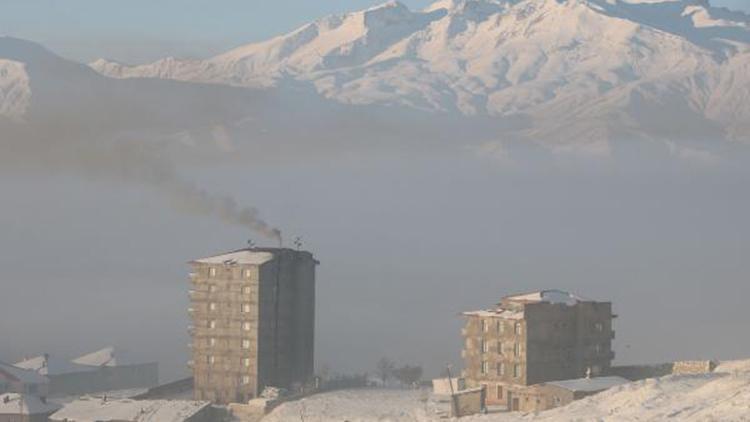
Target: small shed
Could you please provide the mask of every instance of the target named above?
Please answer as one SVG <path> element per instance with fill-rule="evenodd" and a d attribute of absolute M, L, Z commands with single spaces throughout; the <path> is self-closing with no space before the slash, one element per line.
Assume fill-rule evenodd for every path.
<path fill-rule="evenodd" d="M 629 380 L 618 376 L 606 376 L 604 377 L 597 377 L 555 381 L 539 384 L 533 387 L 536 392 L 536 399 L 534 403 L 530 403 L 526 411 L 541 411 L 566 405 L 572 402 L 601 392 L 617 386 L 626 384 L 631 382 Z"/>

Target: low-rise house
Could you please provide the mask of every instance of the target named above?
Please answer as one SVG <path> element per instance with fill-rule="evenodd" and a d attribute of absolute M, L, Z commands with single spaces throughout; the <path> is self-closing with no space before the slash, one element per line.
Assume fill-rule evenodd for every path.
<path fill-rule="evenodd" d="M 46 354 L 26 359 L 15 364 L 16 367 L 35 371 L 39 374 L 49 378 L 49 395 L 56 396 L 77 395 L 105 391 L 121 390 L 139 388 L 148 388 L 158 385 L 158 363 L 134 363 L 123 360 L 113 347 L 108 347 L 95 352 L 84 355 L 69 361 Z"/>
<path fill-rule="evenodd" d="M 102 397 L 85 397 L 65 405 L 61 409 L 50 416 L 49 421 L 54 422 L 212 422 L 218 419 L 215 414 L 210 402 L 205 401 L 161 400 L 134 400 L 128 399 L 112 400 Z"/>
<path fill-rule="evenodd" d="M 49 388 L 49 379 L 46 377 L 34 371 L 22 369 L 6 363 L 0 362 L 0 394 L 7 393 L 29 394 L 41 397 L 47 397 Z"/>
<path fill-rule="evenodd" d="M 48 402 L 42 398 L 27 394 L 7 393 L 0 395 L 0 422 L 47 422 L 49 416 L 60 408 L 60 406 Z"/>

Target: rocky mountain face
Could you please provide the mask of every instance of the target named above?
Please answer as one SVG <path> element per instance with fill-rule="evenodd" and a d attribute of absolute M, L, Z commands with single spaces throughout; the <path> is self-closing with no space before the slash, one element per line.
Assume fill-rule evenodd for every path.
<path fill-rule="evenodd" d="M 591 148 L 607 150 L 608 141 L 616 138 L 667 139 L 691 138 L 696 140 L 721 139 L 750 141 L 750 108 L 745 100 L 750 86 L 750 16 L 714 7 L 704 0 L 442 0 L 421 11 L 412 11 L 398 2 L 390 2 L 368 10 L 320 19 L 293 32 L 261 43 L 250 44 L 209 59 L 184 61 L 170 57 L 151 64 L 131 67 L 103 60 L 90 64 L 97 71 L 116 78 L 140 77 L 163 78 L 251 87 L 277 86 L 290 79 L 310 83 L 321 95 L 346 104 L 398 105 L 433 111 L 524 119 L 526 127 L 507 136 L 539 141 L 560 149 L 585 143 Z"/>

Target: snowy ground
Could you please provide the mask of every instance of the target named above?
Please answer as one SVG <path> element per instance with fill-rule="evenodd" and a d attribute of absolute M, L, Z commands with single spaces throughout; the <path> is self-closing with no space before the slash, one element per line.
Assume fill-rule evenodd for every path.
<path fill-rule="evenodd" d="M 537 414 L 523 414 L 504 413 L 478 416 L 462 419 L 471 422 L 516 421 L 540 420 L 547 421 L 656 421 L 668 420 L 683 421 L 750 421 L 750 360 L 725 363 L 719 366 L 715 373 L 703 375 L 675 375 L 628 384 L 576 402 L 568 406 Z M 390 422 L 415 421 L 419 422 L 441 420 L 436 416 L 434 405 L 426 401 L 427 392 L 408 390 L 352 390 L 322 394 L 280 406 L 262 421 L 267 422 L 297 421 L 312 422 L 360 422 L 371 421 Z"/>

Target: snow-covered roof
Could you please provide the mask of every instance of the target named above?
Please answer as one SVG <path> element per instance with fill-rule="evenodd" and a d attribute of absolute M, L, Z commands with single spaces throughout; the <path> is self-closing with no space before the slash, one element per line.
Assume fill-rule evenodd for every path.
<path fill-rule="evenodd" d="M 90 371 L 94 369 L 92 368 L 74 364 L 64 359 L 60 359 L 54 356 L 48 355 L 41 355 L 36 357 L 28 358 L 13 365 L 19 368 L 35 371 L 42 375 L 56 375 L 79 372 Z"/>
<path fill-rule="evenodd" d="M 80 365 L 98 367 L 106 366 L 111 367 L 118 366 L 118 361 L 116 355 L 114 347 L 107 347 L 100 350 L 84 355 L 72 360 L 73 363 Z M 123 364 L 120 361 L 119 364 Z"/>
<path fill-rule="evenodd" d="M 13 380 L 26 384 L 45 384 L 50 381 L 44 376 L 35 371 L 21 368 L 0 361 L 0 374 L 3 374 Z"/>
<path fill-rule="evenodd" d="M 600 377 L 586 378 L 567 380 L 546 382 L 545 384 L 555 386 L 576 392 L 596 392 L 601 391 L 620 385 L 626 384 L 631 382 L 630 380 L 617 376 L 607 376 L 605 377 Z"/>
<path fill-rule="evenodd" d="M 67 420 L 73 422 L 119 421 L 140 422 L 180 422 L 190 418 L 211 404 L 205 401 L 189 401 L 145 400 L 141 401 L 128 399 L 122 400 L 114 400 L 90 397 L 85 397 L 67 404 L 49 418 L 53 421 L 60 421 Z"/>
<path fill-rule="evenodd" d="M 254 265 L 260 265 L 272 260 L 274 256 L 273 253 L 265 251 L 258 251 L 246 249 L 218 255 L 194 260 L 193 262 L 207 264 L 231 264 Z"/>
<path fill-rule="evenodd" d="M 557 290 L 544 290 L 525 294 L 507 296 L 503 299 L 515 302 L 542 303 L 542 302 L 554 304 L 566 304 L 570 306 L 576 305 L 579 302 L 584 302 L 589 300 L 565 291 Z"/>
<path fill-rule="evenodd" d="M 521 311 L 515 311 L 498 308 L 493 310 L 485 310 L 469 311 L 461 313 L 465 316 L 476 316 L 486 318 L 518 319 L 523 319 L 525 314 Z"/>
<path fill-rule="evenodd" d="M 44 402 L 39 398 L 35 396 L 12 393 L 0 395 L 0 415 L 32 415 L 52 413 L 61 407 L 53 403 Z"/>

